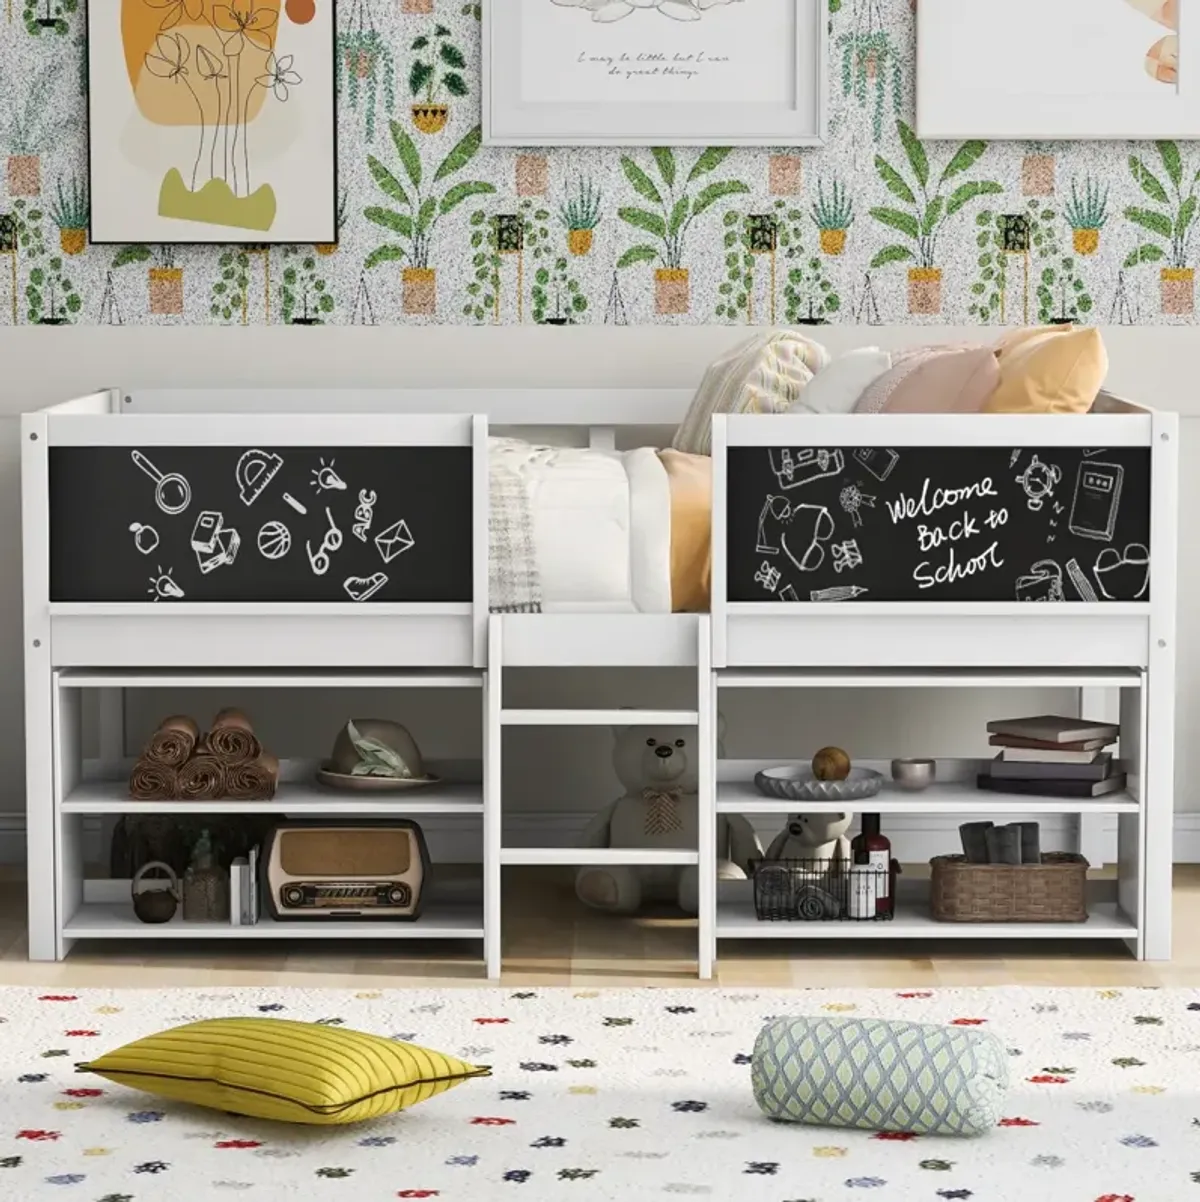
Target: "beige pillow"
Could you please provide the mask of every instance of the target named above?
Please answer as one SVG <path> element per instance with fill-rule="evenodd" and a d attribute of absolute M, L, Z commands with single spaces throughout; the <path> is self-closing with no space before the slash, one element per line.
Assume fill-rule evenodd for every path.
<path fill-rule="evenodd" d="M 774 331 L 756 336 L 734 348 L 708 367 L 687 413 L 672 442 L 673 449 L 689 453 L 707 455 L 711 453 L 711 418 L 714 414 L 785 413 L 796 401 L 805 385 L 829 362 L 828 352 L 819 344 L 791 331 Z"/>
<path fill-rule="evenodd" d="M 1095 328 L 1046 327 L 1005 337 L 996 348 L 1001 382 L 984 407 L 987 413 L 1084 413 L 1090 409 L 1107 375 L 1108 361 L 1101 333 Z"/>
<path fill-rule="evenodd" d="M 994 351 L 985 347 L 927 347 L 906 356 L 864 390 L 855 409 L 857 413 L 979 413 L 1000 382 L 999 366 Z"/>

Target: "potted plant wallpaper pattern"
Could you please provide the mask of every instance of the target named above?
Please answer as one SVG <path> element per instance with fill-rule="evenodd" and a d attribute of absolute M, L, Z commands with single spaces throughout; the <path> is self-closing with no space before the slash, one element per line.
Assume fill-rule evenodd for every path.
<path fill-rule="evenodd" d="M 102 197 L 90 194 L 83 5 L 74 0 L 13 0 L 10 19 L 0 19 L 0 238 L 0 324 L 94 323 L 119 317 L 124 324 L 683 323 L 941 323 L 991 326 L 1029 321 L 1193 322 L 1200 159 L 1184 145 L 1144 143 L 920 143 L 913 134 L 915 18 L 910 0 L 829 0 L 831 140 L 823 150 L 729 148 L 499 148 L 480 145 L 480 4 L 458 0 L 340 0 L 329 42 L 329 93 L 336 91 L 338 181 L 329 180 L 329 231 L 285 247 L 263 225 L 274 183 L 268 123 L 297 122 L 315 78 L 289 42 L 333 10 L 324 0 L 118 0 L 118 67 L 127 105 L 176 122 L 155 127 L 179 149 L 169 164 L 138 167 L 155 216 L 161 196 L 186 208 L 218 193 L 243 226 L 212 224 L 217 245 L 197 245 L 146 224 L 115 246 L 89 240 Z M 665 21 L 662 8 L 621 21 Z"/>

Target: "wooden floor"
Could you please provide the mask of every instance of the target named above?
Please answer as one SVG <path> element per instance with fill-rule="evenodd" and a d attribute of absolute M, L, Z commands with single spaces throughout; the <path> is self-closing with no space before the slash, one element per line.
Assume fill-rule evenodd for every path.
<path fill-rule="evenodd" d="M 1173 962 L 1137 963 L 1120 943 L 1021 941 L 856 941 L 840 949 L 823 940 L 815 947 L 789 941 L 747 941 L 721 946 L 715 985 L 766 987 L 829 986 L 885 987 L 943 985 L 1200 985 L 1200 865 L 1175 868 Z M 155 941 L 79 944 L 64 963 L 29 963 L 26 958 L 23 881 L 0 880 L 0 985 L 168 987 L 204 986 L 399 987 L 475 986 L 485 984 L 478 943 L 458 945 L 406 942 L 394 953 L 373 942 L 230 945 L 230 941 L 187 943 Z M 695 925 L 677 917 L 618 919 L 590 911 L 575 901 L 569 870 L 532 868 L 505 871 L 505 985 L 698 986 L 694 973 Z"/>

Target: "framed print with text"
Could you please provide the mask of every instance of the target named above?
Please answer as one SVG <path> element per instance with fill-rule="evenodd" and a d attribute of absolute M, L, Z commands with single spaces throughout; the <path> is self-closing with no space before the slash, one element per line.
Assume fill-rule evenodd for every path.
<path fill-rule="evenodd" d="M 1200 11 L 1187 0 L 952 0 L 919 0 L 917 23 L 917 134 L 922 139 L 1200 139 Z"/>
<path fill-rule="evenodd" d="M 503 145 L 709 145 L 817 146 L 824 144 L 827 112 L 825 89 L 827 37 L 826 0 L 490 0 L 483 7 L 483 141 Z"/>

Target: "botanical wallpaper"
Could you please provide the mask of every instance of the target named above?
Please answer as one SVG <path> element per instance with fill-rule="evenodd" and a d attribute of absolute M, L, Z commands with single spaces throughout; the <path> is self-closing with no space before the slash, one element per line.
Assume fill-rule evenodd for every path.
<path fill-rule="evenodd" d="M 841 323 L 1013 324 L 1073 319 L 1116 324 L 1191 322 L 1194 308 L 1200 150 L 1177 144 L 920 143 L 913 134 L 914 0 L 829 0 L 831 135 L 827 149 L 489 149 L 480 140 L 480 4 L 458 0 L 339 0 L 337 37 L 339 240 L 335 246 L 89 246 L 83 0 L 5 0 L 0 20 L 0 324 Z M 220 5 L 234 23 L 253 28 L 256 0 L 91 0 L 158 9 L 166 30 Z"/>

